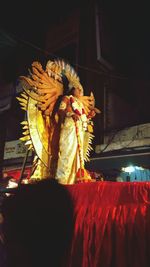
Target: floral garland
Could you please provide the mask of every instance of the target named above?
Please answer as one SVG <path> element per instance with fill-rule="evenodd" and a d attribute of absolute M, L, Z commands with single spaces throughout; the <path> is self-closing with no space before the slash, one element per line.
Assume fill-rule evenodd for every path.
<path fill-rule="evenodd" d="M 81 143 L 80 136 L 79 132 L 78 121 L 75 121 L 76 132 L 78 144 L 79 154 L 80 164 L 80 168 L 78 170 L 76 175 L 77 175 L 78 180 L 83 179 L 85 176 L 85 170 L 84 165 L 83 152 L 81 148 Z M 74 97 L 70 96 L 70 102 L 73 110 L 75 114 L 77 114 L 81 118 L 83 125 L 83 129 L 86 130 L 87 130 L 87 116 L 86 116 L 84 108 L 79 106 L 78 102 L 77 104 L 77 99 L 75 102 Z"/>
<path fill-rule="evenodd" d="M 74 97 L 71 96 L 70 98 L 70 102 L 73 110 L 75 113 L 76 115 L 77 113 L 78 117 L 79 115 L 83 123 L 83 126 L 84 130 L 87 130 L 87 116 L 86 116 L 84 108 L 79 106 L 78 102 L 77 104 L 77 99 L 75 102 Z"/>
<path fill-rule="evenodd" d="M 85 114 L 84 108 L 83 107 L 81 108 L 77 102 L 77 100 L 75 101 L 73 96 L 70 96 L 70 102 L 73 109 L 76 114 L 80 116 L 83 114 Z M 81 111 L 78 109 L 83 109 Z"/>

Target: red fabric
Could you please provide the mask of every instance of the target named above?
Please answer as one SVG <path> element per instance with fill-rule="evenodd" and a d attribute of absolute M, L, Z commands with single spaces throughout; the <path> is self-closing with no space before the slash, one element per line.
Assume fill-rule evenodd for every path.
<path fill-rule="evenodd" d="M 20 179 L 21 171 L 21 169 L 13 169 L 15 170 L 11 169 L 13 170 L 4 170 L 3 173 L 4 178 L 11 177 L 13 177 L 11 178 L 17 181 Z M 31 167 L 27 167 L 29 168 L 25 168 L 23 175 L 23 178 L 29 179 L 31 174 Z"/>
<path fill-rule="evenodd" d="M 150 267 L 150 182 L 92 182 L 83 184 L 69 185 L 66 186 L 72 197 L 74 204 L 74 218 L 75 222 L 74 233 L 68 266 L 67 267 Z"/>

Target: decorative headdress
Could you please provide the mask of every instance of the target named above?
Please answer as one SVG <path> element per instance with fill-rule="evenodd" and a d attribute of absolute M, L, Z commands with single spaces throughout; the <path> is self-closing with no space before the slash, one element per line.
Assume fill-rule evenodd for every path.
<path fill-rule="evenodd" d="M 65 76 L 67 78 L 68 82 L 68 87 L 70 91 L 73 88 L 80 88 L 82 91 L 83 93 L 83 88 L 80 82 L 79 76 L 77 74 L 73 67 L 66 63 L 62 60 L 60 60 L 50 61 L 50 60 L 47 62 L 46 69 L 49 75 L 53 77 L 53 74 L 55 77 L 56 73 L 58 75 L 58 79 L 62 81 L 60 82 L 63 82 L 63 76 Z M 57 80 L 57 77 L 56 78 Z"/>
<path fill-rule="evenodd" d="M 70 90 L 73 88 L 80 88 L 83 93 L 83 88 L 80 82 L 79 76 L 77 74 L 73 67 L 72 67 L 67 63 L 66 63 L 62 60 L 55 60 L 53 61 L 49 60 L 46 65 L 46 70 L 43 70 L 42 65 L 38 62 L 33 62 L 32 65 L 32 73 L 30 70 L 30 74 L 29 77 L 23 76 L 20 77 L 24 90 L 28 96 L 29 96 L 38 102 L 37 104 L 40 109 L 41 107 L 41 109 L 45 115 L 50 115 L 52 112 L 55 103 L 59 95 L 63 95 L 64 88 L 63 79 L 64 75 L 67 78 L 68 82 L 68 89 Z"/>

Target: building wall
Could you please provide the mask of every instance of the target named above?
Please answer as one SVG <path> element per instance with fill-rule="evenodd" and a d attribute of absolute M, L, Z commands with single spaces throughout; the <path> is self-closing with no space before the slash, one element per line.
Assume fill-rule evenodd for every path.
<path fill-rule="evenodd" d="M 67 60 L 69 60 L 69 63 L 75 68 L 79 75 L 82 84 L 84 88 L 85 95 L 90 95 L 91 90 L 94 93 L 97 107 L 103 110 L 103 96 L 104 79 L 99 70 L 101 70 L 101 67 L 96 58 L 96 48 L 95 25 L 95 6 L 93 5 L 93 1 L 88 1 L 84 7 L 77 10 L 67 18 L 64 20 L 63 24 L 54 25 L 49 30 L 47 34 L 46 46 L 45 46 L 48 53 L 57 57 L 62 57 Z M 102 110 L 102 115 L 98 116 L 94 119 L 95 123 L 95 138 L 94 142 L 99 144 L 99 139 L 103 132 L 103 112 Z"/>

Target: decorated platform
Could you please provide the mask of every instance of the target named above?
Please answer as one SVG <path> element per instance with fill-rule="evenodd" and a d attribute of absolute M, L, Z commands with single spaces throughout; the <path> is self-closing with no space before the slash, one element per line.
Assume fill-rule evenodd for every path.
<path fill-rule="evenodd" d="M 73 205 L 73 222 L 74 220 L 73 236 L 71 242 L 71 247 L 68 252 L 69 256 L 67 262 L 65 257 L 65 263 L 64 267 L 137 267 L 146 267 L 150 266 L 150 182 L 118 182 L 98 181 L 68 185 L 61 185 L 70 195 Z M 43 200 L 41 201 L 48 207 L 53 210 L 52 206 L 63 209 L 58 192 L 46 187 L 44 190 L 51 200 L 51 193 L 52 195 L 52 199 L 57 199 L 56 203 Z M 58 225 L 63 223 L 64 218 L 59 220 Z M 67 212 L 66 223 L 68 223 L 69 214 Z M 40 203 L 41 195 L 38 195 L 38 203 Z M 46 217 L 54 215 L 47 213 Z M 28 204 L 26 208 L 32 206 Z M 12 190 L 13 195 L 16 192 Z M 28 194 L 25 194 L 28 200 Z M 31 197 L 34 201 L 34 195 Z M 35 200 L 35 206 L 38 204 Z M 30 204 L 30 195 L 29 196 L 29 202 Z M 21 197 L 22 201 L 24 197 Z"/>
<path fill-rule="evenodd" d="M 74 207 L 74 213 L 75 221 L 74 234 L 72 244 L 72 249 L 70 255 L 69 263 L 67 266 L 74 267 L 78 266 L 85 267 L 146 267 L 150 266 L 150 186 L 150 182 L 97 182 L 91 183 L 65 186 L 72 196 Z"/>

